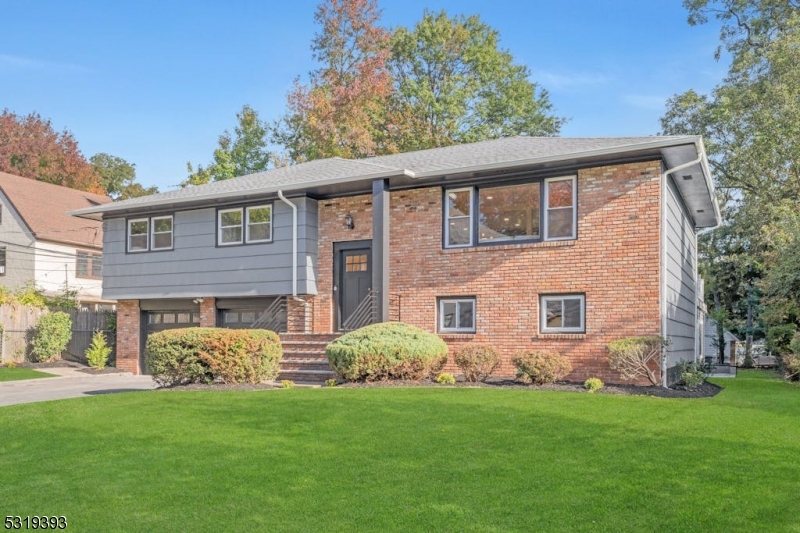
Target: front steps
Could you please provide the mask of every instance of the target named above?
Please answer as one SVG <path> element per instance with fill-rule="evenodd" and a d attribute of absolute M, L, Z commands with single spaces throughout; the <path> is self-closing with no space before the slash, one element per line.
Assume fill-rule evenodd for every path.
<path fill-rule="evenodd" d="M 283 356 L 280 362 L 280 370 L 277 380 L 290 380 L 300 383 L 311 383 L 322 384 L 328 379 L 335 379 L 336 375 L 331 369 L 325 354 L 325 346 L 340 336 L 336 334 L 313 334 L 285 333 L 280 335 L 283 351 Z"/>

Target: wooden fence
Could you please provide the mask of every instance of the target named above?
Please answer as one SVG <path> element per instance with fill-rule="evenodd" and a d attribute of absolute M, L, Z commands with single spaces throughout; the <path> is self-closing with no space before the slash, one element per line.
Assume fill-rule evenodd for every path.
<path fill-rule="evenodd" d="M 31 360 L 31 342 L 35 328 L 41 316 L 51 311 L 32 307 L 5 304 L 0 306 L 0 322 L 3 326 L 3 333 L 0 342 L 0 361 L 14 361 L 19 362 Z M 85 351 L 90 346 L 92 337 L 95 331 L 101 331 L 105 334 L 108 345 L 112 347 L 112 353 L 109 358 L 109 365 L 115 361 L 115 346 L 116 342 L 115 313 L 106 311 L 93 311 L 73 309 L 62 310 L 69 314 L 72 321 L 72 336 L 62 356 L 65 359 L 86 364 Z"/>

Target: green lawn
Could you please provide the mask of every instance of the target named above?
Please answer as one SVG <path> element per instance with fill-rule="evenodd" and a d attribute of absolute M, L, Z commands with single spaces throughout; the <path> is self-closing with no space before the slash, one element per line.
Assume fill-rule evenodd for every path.
<path fill-rule="evenodd" d="M 38 371 L 28 368 L 18 367 L 12 368 L 0 366 L 0 382 L 44 378 L 53 377 L 56 375 Z"/>
<path fill-rule="evenodd" d="M 718 380 L 726 389 L 713 399 L 683 400 L 538 391 L 440 388 L 422 389 L 295 389 L 243 392 L 161 391 L 112 395 L 0 408 L 0 504 L 4 515 L 65 515 L 75 531 L 479 531 L 782 532 L 800 532 L 800 501 L 796 492 L 800 478 L 800 387 L 782 382 L 766 372 L 744 371 L 736 380 Z"/>

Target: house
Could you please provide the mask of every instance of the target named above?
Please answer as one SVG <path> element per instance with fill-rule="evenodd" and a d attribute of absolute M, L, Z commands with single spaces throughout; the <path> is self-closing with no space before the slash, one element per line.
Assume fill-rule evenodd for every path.
<path fill-rule="evenodd" d="M 719 363 L 719 344 L 717 326 L 717 322 L 706 314 L 704 325 L 704 335 L 701 355 L 705 358 L 711 357 L 714 364 Z M 736 364 L 736 355 L 737 345 L 742 341 L 727 329 L 723 329 L 725 359 L 723 363 Z"/>
<path fill-rule="evenodd" d="M 107 204 L 112 200 L 106 196 L 94 194 L 0 172 L 0 285 L 13 289 L 32 282 L 47 295 L 63 294 L 64 289 L 77 290 L 77 297 L 83 305 L 92 307 L 110 303 L 102 298 L 102 248 L 103 236 L 102 223 L 92 220 L 80 219 L 67 215 L 68 211 Z"/>
<path fill-rule="evenodd" d="M 122 369 L 143 372 L 142 346 L 149 332 L 194 325 L 270 327 L 284 332 L 284 347 L 299 343 L 320 345 L 342 331 L 376 321 L 401 320 L 440 334 L 452 350 L 469 343 L 490 343 L 502 353 L 501 375 L 513 375 L 512 353 L 525 349 L 555 350 L 569 357 L 574 369 L 568 379 L 581 381 L 593 375 L 617 383 L 621 377 L 607 365 L 607 342 L 637 335 L 664 335 L 671 340 L 665 368 L 698 356 L 696 230 L 718 226 L 720 215 L 701 138 L 693 136 L 617 138 L 552 138 L 518 137 L 356 160 L 335 158 L 318 160 L 223 181 L 74 211 L 73 215 L 104 222 L 104 297 L 118 300 L 117 362 Z M 675 380 L 674 372 L 663 372 L 665 382 Z"/>

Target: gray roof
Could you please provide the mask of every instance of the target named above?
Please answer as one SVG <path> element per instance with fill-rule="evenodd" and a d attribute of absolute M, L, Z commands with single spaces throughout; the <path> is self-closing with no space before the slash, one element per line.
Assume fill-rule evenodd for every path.
<path fill-rule="evenodd" d="M 701 139 L 695 136 L 620 137 L 614 138 L 573 138 L 520 136 L 356 160 L 337 158 L 322 159 L 203 185 L 184 188 L 149 196 L 131 199 L 93 208 L 74 211 L 73 215 L 98 219 L 104 214 L 121 213 L 168 206 L 173 207 L 205 201 L 236 199 L 276 194 L 279 190 L 287 194 L 304 193 L 312 189 L 319 191 L 324 187 L 338 186 L 341 193 L 348 192 L 343 185 L 383 178 L 398 178 L 409 181 L 440 177 L 448 174 L 529 167 L 539 164 L 578 160 L 602 156 L 622 156 L 646 150 L 663 150 L 673 147 L 684 147 L 683 152 L 675 152 L 679 165 L 687 156 L 686 145 L 696 145 Z M 705 176 L 708 186 L 704 192 L 708 202 L 714 202 L 714 211 L 718 214 L 709 175 Z"/>

